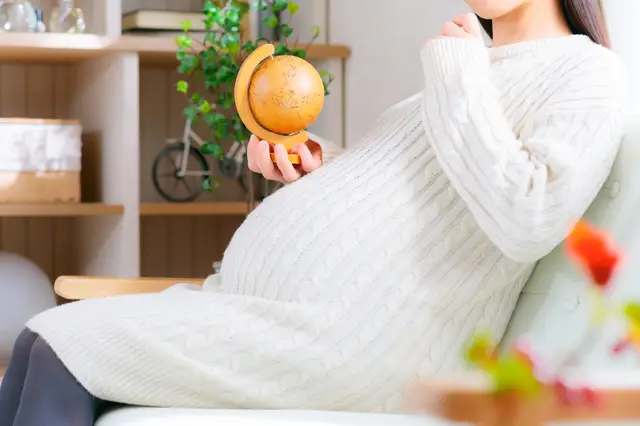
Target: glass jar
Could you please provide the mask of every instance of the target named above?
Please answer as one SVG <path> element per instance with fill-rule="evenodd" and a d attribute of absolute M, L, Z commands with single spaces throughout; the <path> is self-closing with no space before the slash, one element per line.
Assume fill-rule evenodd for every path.
<path fill-rule="evenodd" d="M 43 17 L 43 13 L 42 9 L 36 9 L 36 18 L 37 22 L 36 27 L 36 32 L 38 33 L 42 33 L 46 32 L 46 27 L 44 23 Z"/>
<path fill-rule="evenodd" d="M 2 0 L 0 3 L 0 31 L 9 32 L 35 32 L 37 27 L 37 19 L 35 10 L 29 0 Z"/>
<path fill-rule="evenodd" d="M 49 21 L 48 30 L 54 33 L 84 33 L 86 26 L 83 11 L 79 8 L 74 8 L 74 0 L 58 0 L 58 5 L 52 10 Z"/>

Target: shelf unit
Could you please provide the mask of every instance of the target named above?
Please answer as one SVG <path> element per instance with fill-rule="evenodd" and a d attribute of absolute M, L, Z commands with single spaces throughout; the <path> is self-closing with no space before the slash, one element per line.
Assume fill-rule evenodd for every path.
<path fill-rule="evenodd" d="M 0 203 L 0 218 L 16 217 L 20 218 L 37 217 L 67 217 L 71 218 L 76 217 L 120 216 L 124 214 L 124 206 L 120 204 L 86 203 L 63 203 L 41 204 L 4 204 Z"/>
<path fill-rule="evenodd" d="M 176 46 L 174 40 L 170 37 L 163 37 L 136 35 L 106 36 L 91 34 L 18 34 L 0 33 L 0 61 L 41 62 L 51 62 L 55 63 L 74 62 L 96 58 L 111 54 L 123 54 L 130 53 L 138 55 L 142 64 L 158 64 L 172 67 L 176 65 Z M 346 46 L 322 44 L 293 46 L 307 49 L 309 60 L 338 59 L 347 59 L 350 50 Z"/>
<path fill-rule="evenodd" d="M 197 203 L 142 203 L 140 207 L 140 216 L 215 216 L 244 215 L 248 214 L 248 203 L 239 201 L 235 202 L 221 202 Z"/>
<path fill-rule="evenodd" d="M 35 261 L 53 280 L 61 275 L 202 277 L 212 272 L 212 263 L 220 259 L 229 240 L 248 212 L 245 196 L 239 185 L 232 181 L 223 181 L 220 188 L 193 203 L 173 204 L 164 202 L 154 190 L 150 177 L 153 158 L 168 138 L 180 136 L 184 125 L 182 113 L 184 98 L 174 90 L 177 79 L 174 40 L 154 36 L 121 35 L 122 3 L 115 0 L 75 0 L 85 11 L 92 34 L 75 35 L 59 34 L 0 34 L 0 117 L 78 119 L 83 127 L 83 202 L 78 204 L 0 204 L 0 249 L 25 255 Z M 330 71 L 335 77 L 331 96 L 327 98 L 323 112 L 311 130 L 342 144 L 343 135 L 343 67 L 350 50 L 346 47 L 319 43 L 308 47 L 309 58 L 318 68 Z M 55 0 L 31 0 L 47 12 Z M 154 0 L 155 4 L 183 3 L 183 0 Z M 199 1 L 191 1 L 194 8 Z"/>

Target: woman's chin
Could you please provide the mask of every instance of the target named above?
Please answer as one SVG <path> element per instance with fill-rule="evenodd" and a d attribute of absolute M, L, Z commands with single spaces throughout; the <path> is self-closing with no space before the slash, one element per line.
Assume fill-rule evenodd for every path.
<path fill-rule="evenodd" d="M 467 4 L 480 18 L 490 20 L 496 19 L 508 14 L 524 4 L 524 0 L 464 0 Z"/>

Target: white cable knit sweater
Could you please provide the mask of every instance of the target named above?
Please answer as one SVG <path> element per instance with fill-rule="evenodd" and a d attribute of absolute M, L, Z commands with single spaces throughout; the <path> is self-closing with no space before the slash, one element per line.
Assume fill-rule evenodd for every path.
<path fill-rule="evenodd" d="M 476 40 L 438 39 L 424 47 L 425 91 L 389 109 L 357 145 L 329 161 L 317 171 L 278 191 L 253 212 L 237 231 L 225 254 L 221 275 L 210 277 L 203 289 L 180 285 L 159 294 L 137 295 L 73 303 L 40 314 L 27 325 L 44 337 L 80 382 L 99 398 L 149 406 L 287 408 L 365 411 L 403 411 L 405 390 L 416 378 L 459 372 L 463 345 L 477 326 L 501 335 L 535 261 L 557 246 L 594 198 L 609 171 L 621 138 L 622 99 L 625 91 L 623 67 L 616 56 L 580 35 L 522 43 L 488 50 Z"/>

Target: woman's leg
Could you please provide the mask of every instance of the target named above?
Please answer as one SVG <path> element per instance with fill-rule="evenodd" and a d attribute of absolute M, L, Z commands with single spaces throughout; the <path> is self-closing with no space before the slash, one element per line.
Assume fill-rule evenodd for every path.
<path fill-rule="evenodd" d="M 98 414 L 104 409 L 105 403 L 91 395 L 73 376 L 67 369 L 54 352 L 42 338 L 37 338 L 32 347 L 26 376 L 19 406 L 12 426 L 32 426 L 36 425 L 59 426 L 93 426 Z"/>
<path fill-rule="evenodd" d="M 32 347 L 38 336 L 28 329 L 24 329 L 15 342 L 10 362 L 8 368 L 0 386 L 0 426 L 13 426 L 13 421 L 18 409 L 28 368 L 30 355 Z"/>

